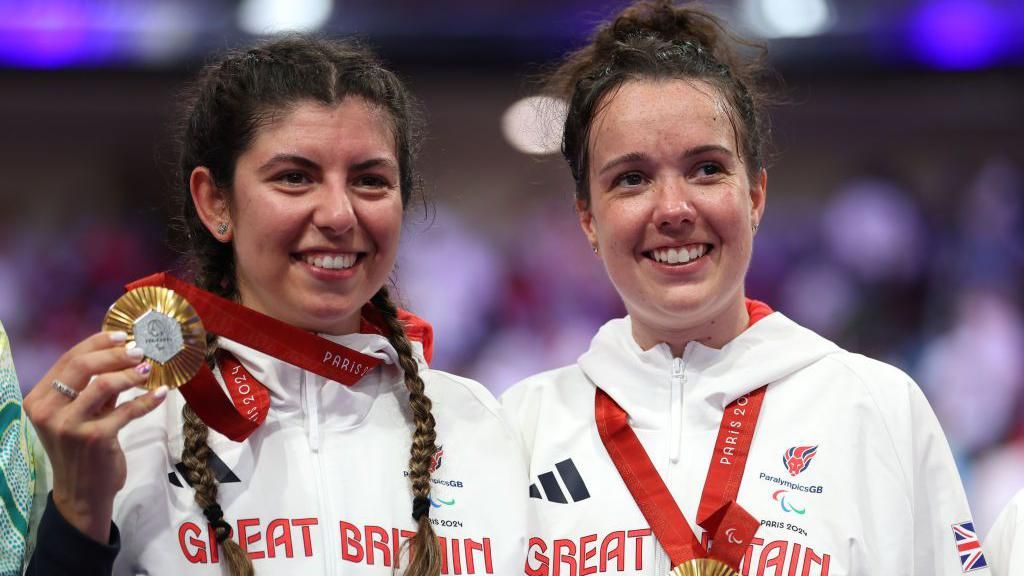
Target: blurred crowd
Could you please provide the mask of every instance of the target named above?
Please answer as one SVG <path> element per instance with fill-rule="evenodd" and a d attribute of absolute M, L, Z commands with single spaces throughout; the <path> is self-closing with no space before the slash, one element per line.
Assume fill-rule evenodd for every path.
<path fill-rule="evenodd" d="M 773 194 L 757 237 L 747 293 L 847 348 L 902 367 L 922 386 L 948 435 L 970 495 L 978 527 L 985 532 L 999 510 L 1024 482 L 1024 325 L 1021 299 L 1024 271 L 1024 168 L 996 157 L 986 162 L 953 202 L 925 207 L 914 200 L 920 195 L 896 182 L 867 174 L 847 181 L 833 191 L 810 198 Z M 622 305 L 581 234 L 567 194 L 538 205 L 507 240 L 496 240 L 481 222 L 465 221 L 453 207 L 437 201 L 426 220 L 408 224 L 394 282 L 405 305 L 434 324 L 436 336 L 435 366 L 479 380 L 497 394 L 522 377 L 573 362 L 603 321 L 623 314 Z M 0 317 L 8 330 L 22 389 L 30 389 L 64 349 L 98 328 L 105 309 L 122 292 L 122 283 L 178 264 L 164 244 L 165 224 L 161 214 L 149 214 L 129 225 L 84 219 L 59 235 L 45 234 L 16 219 L 0 234 Z"/>

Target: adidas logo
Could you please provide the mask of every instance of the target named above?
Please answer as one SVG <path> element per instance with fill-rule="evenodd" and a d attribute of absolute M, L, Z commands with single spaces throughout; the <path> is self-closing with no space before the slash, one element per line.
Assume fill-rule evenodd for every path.
<path fill-rule="evenodd" d="M 538 476 L 539 483 L 544 493 L 543 497 L 536 483 L 529 485 L 530 498 L 545 499 L 555 503 L 568 503 L 565 492 L 569 494 L 575 503 L 589 498 L 590 494 L 577 468 L 570 458 L 556 463 L 554 471 L 543 473 Z"/>
<path fill-rule="evenodd" d="M 236 482 L 241 482 L 238 477 L 215 453 L 211 451 L 208 458 L 208 464 L 214 476 L 220 484 Z M 178 476 L 191 486 L 191 482 L 188 481 L 188 477 L 185 465 L 180 462 L 174 466 L 177 473 L 173 472 L 168 473 L 168 479 L 171 484 L 177 487 L 183 487 L 181 481 Z"/>

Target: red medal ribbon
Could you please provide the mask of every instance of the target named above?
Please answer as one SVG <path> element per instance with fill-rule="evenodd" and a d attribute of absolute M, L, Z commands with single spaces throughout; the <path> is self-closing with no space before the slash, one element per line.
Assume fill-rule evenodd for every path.
<path fill-rule="evenodd" d="M 269 413 L 270 397 L 268 389 L 252 375 L 237 358 L 225 350 L 217 350 L 217 364 L 237 412 L 257 426 L 261 425 Z"/>
<path fill-rule="evenodd" d="M 731 402 L 725 409 L 698 511 L 698 524 L 712 536 L 713 545 L 711 553 L 704 549 L 689 525 L 657 470 L 628 422 L 628 415 L 608 394 L 599 388 L 595 398 L 595 419 L 601 439 L 627 487 L 658 540 L 668 555 L 674 567 L 693 559 L 709 557 L 723 562 L 737 571 L 747 548 L 759 526 L 759 521 L 743 509 L 736 501 L 766 387 L 766 385 Z M 746 300 L 751 325 L 771 313 L 771 309 L 760 301 Z"/>
<path fill-rule="evenodd" d="M 220 335 L 336 382 L 351 386 L 383 361 L 305 331 L 208 292 L 166 273 L 158 273 L 133 282 L 125 287 L 129 290 L 143 286 L 162 286 L 173 290 L 186 298 L 199 315 L 207 331 Z M 231 385 L 241 374 L 235 368 L 242 366 L 228 354 L 219 354 L 218 359 L 229 390 L 239 400 L 234 404 L 225 396 L 208 366 L 204 364 L 193 378 L 180 388 L 188 403 L 208 426 L 235 441 L 245 440 L 261 423 L 266 416 L 266 409 L 259 409 L 254 420 L 243 402 L 245 395 Z M 253 400 L 269 407 L 269 394 L 262 400 Z M 257 384 L 254 378 L 245 371 L 248 379 Z"/>

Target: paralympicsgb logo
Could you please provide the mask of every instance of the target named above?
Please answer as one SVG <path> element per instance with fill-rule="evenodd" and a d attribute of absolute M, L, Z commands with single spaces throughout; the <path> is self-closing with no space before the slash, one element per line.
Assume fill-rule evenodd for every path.
<path fill-rule="evenodd" d="M 438 446 L 436 452 L 432 456 L 431 463 L 428 471 L 432 474 L 436 472 L 441 466 L 443 459 L 444 451 L 442 446 Z"/>
<path fill-rule="evenodd" d="M 783 457 L 783 462 L 791 476 L 796 476 L 807 469 L 817 452 L 818 445 L 813 446 L 806 446 L 792 447 L 786 451 Z"/>

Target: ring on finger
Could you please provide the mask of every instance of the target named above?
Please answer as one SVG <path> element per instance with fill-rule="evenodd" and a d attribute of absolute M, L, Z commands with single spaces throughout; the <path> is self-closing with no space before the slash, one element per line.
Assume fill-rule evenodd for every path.
<path fill-rule="evenodd" d="M 58 379 L 54 379 L 51 384 L 52 388 L 58 392 L 71 400 L 75 400 L 78 396 L 79 392 L 68 386 Z"/>

